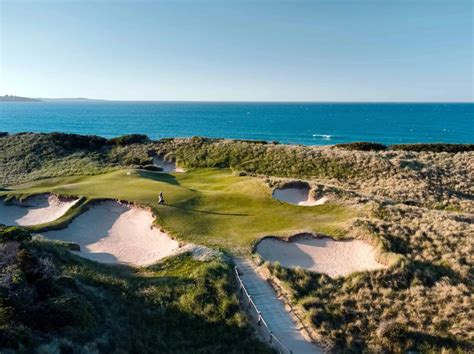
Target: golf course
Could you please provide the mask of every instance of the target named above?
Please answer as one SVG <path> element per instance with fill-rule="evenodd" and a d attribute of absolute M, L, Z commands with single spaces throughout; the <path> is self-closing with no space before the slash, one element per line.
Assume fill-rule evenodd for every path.
<path fill-rule="evenodd" d="M 0 347 L 21 351 L 41 347 L 47 351 L 87 347 L 92 351 L 126 350 L 147 352 L 154 337 L 160 337 L 156 345 L 164 352 L 188 352 L 191 348 L 206 352 L 309 352 L 423 348 L 459 350 L 468 348 L 472 333 L 456 331 L 447 337 L 441 334 L 446 327 L 426 322 L 427 309 L 444 306 L 440 291 L 453 301 L 458 311 L 452 323 L 464 323 L 469 317 L 470 264 L 465 257 L 471 246 L 472 217 L 469 193 L 452 192 L 449 204 L 439 207 L 443 195 L 465 178 L 457 164 L 472 160 L 472 152 L 462 145 L 458 154 L 453 152 L 448 169 L 446 153 L 360 150 L 358 145 L 348 147 L 308 148 L 253 142 L 198 138 L 151 141 L 145 136 L 127 136 L 111 139 L 63 134 L 25 134 L 0 136 L 2 156 L 0 227 L 2 261 Z M 438 174 L 450 175 L 441 189 L 434 191 L 433 185 L 412 185 L 411 190 L 386 188 L 399 178 L 417 184 L 417 164 L 409 171 L 405 161 L 410 158 L 419 162 L 433 161 Z M 419 321 L 404 322 L 393 309 L 406 306 Z M 408 292 L 422 304 L 416 309 L 404 302 Z M 446 240 L 449 235 L 458 239 L 456 249 Z M 258 298 L 258 292 L 264 291 L 271 306 Z M 62 320 L 42 321 L 47 312 Z M 440 230 L 427 228 L 434 220 L 441 225 Z M 257 316 L 249 312 L 252 296 Z M 284 307 L 291 303 L 294 309 L 290 315 Z M 124 330 L 137 334 L 123 339 Z M 242 285 L 250 297 L 242 298 Z M 424 296 L 414 294 L 425 286 Z M 395 341 L 398 332 L 406 333 Z M 369 303 L 373 293 L 379 296 Z M 450 252 L 457 255 L 447 260 Z"/>

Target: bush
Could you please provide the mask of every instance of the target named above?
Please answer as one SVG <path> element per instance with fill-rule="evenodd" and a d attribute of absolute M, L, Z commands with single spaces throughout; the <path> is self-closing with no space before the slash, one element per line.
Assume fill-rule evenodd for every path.
<path fill-rule="evenodd" d="M 148 136 L 140 134 L 127 134 L 129 135 L 125 135 L 109 139 L 108 144 L 121 146 L 125 146 L 135 144 L 147 143 L 151 140 L 148 137 Z"/>
<path fill-rule="evenodd" d="M 31 234 L 23 228 L 14 226 L 9 227 L 0 224 L 0 243 L 11 242 L 19 242 L 26 241 L 31 239 Z"/>
<path fill-rule="evenodd" d="M 98 136 L 93 136 L 73 134 L 57 133 L 52 133 L 48 134 L 44 134 L 42 135 L 51 141 L 51 142 L 60 146 L 69 151 L 80 149 L 83 150 L 94 150 L 99 149 L 105 145 L 107 141 L 106 139 Z"/>
<path fill-rule="evenodd" d="M 354 142 L 352 143 L 336 144 L 335 147 L 347 150 L 354 151 L 379 151 L 386 150 L 388 147 L 384 145 L 379 143 L 367 142 Z"/>
<path fill-rule="evenodd" d="M 474 151 L 474 144 L 454 144 L 438 143 L 426 144 L 421 143 L 417 144 L 407 144 L 391 145 L 390 150 L 404 151 L 425 152 L 434 152 L 438 153 L 443 152 L 452 153 L 469 152 Z"/>

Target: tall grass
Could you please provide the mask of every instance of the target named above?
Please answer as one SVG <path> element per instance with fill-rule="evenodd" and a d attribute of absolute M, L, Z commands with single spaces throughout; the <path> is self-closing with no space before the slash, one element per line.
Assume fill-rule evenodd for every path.
<path fill-rule="evenodd" d="M 25 352 L 81 352 L 190 353 L 264 353 L 270 351 L 255 339 L 245 316 L 240 310 L 234 293 L 232 271 L 229 265 L 218 259 L 207 262 L 197 261 L 186 255 L 168 259 L 161 263 L 142 269 L 102 265 L 82 259 L 69 253 L 64 246 L 36 239 L 20 245 L 11 242 L 0 244 L 0 351 Z"/>

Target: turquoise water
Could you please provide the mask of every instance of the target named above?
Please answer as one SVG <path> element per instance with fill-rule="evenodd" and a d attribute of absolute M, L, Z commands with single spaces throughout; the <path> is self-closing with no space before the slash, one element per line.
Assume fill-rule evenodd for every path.
<path fill-rule="evenodd" d="M 79 103 L 53 102 L 42 102 L 38 103 L 0 103 L 0 130 L 12 133 L 29 131 L 36 132 L 61 132 L 98 135 L 108 137 L 132 133 L 143 133 L 152 138 L 201 136 L 246 139 L 255 139 L 307 145 L 323 145 L 357 141 L 370 141 L 388 144 L 427 142 L 474 143 L 474 104 L 416 104 L 288 103 L 216 103 L 154 102 L 83 102 Z"/>

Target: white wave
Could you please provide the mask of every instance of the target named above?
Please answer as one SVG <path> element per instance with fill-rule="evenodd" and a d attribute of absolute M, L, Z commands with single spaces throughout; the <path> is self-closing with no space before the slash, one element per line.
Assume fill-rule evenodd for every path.
<path fill-rule="evenodd" d="M 329 140 L 333 137 L 332 135 L 320 134 L 313 134 L 312 136 L 316 138 L 321 138 L 325 140 Z"/>

